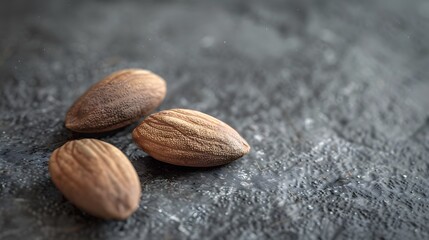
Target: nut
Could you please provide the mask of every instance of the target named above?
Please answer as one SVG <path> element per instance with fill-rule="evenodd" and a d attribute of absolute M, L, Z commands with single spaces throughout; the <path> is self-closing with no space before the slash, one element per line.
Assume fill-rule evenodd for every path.
<path fill-rule="evenodd" d="M 140 69 L 128 69 L 119 71 L 113 73 L 94 85 L 81 96 L 71 107 L 67 113 L 65 124 L 68 129 L 78 132 L 87 133 L 96 133 L 109 131 L 123 127 L 136 121 L 143 116 L 148 114 L 161 104 L 166 94 L 166 82 L 159 76 L 149 71 Z"/>
<path fill-rule="evenodd" d="M 172 109 L 153 114 L 146 118 L 133 132 L 133 139 L 143 150 L 156 159 L 165 162 L 176 165 L 196 167 L 208 167 L 226 164 L 243 156 L 250 151 L 250 147 L 246 141 L 231 127 L 219 120 L 206 114 L 196 111 L 184 109 Z"/>
<path fill-rule="evenodd" d="M 141 193 L 141 185 L 137 174 L 132 164 L 120 150 L 112 145 L 102 141 L 94 139 L 83 139 L 68 142 L 53 152 L 49 162 L 49 171 L 54 183 L 69 201 L 78 207 L 91 215 L 105 219 L 125 219 L 131 215 L 138 207 Z"/>

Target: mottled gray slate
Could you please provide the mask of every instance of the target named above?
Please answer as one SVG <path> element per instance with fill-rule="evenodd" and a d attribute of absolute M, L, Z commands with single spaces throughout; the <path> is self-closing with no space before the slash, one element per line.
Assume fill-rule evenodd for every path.
<path fill-rule="evenodd" d="M 429 239 L 429 234 L 429 1 L 419 0 L 247 1 L 17 1 L 0 2 L 0 239 L 331 239 Z M 195 169 L 171 166 L 153 160 L 133 144 L 130 133 L 135 125 L 102 136 L 73 134 L 63 127 L 65 113 L 74 100 L 93 83 L 115 70 L 130 67 L 147 68 L 163 76 L 168 81 L 168 96 L 160 109 L 179 107 L 195 109 L 208 113 L 232 125 L 246 138 L 253 148 L 249 155 L 227 166 L 209 169 Z M 82 137 L 96 137 L 116 145 L 128 155 L 140 177 L 143 193 L 139 210 L 127 221 L 107 222 L 90 217 L 73 207 L 51 183 L 47 167 L 50 153 L 68 140 Z"/>

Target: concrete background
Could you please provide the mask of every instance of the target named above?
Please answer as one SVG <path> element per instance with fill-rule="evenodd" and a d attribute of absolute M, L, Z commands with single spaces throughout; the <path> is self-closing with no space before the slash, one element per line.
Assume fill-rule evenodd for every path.
<path fill-rule="evenodd" d="M 429 204 L 429 1 L 419 0 L 245 1 L 58 1 L 20 1 L 0 2 L 0 239 L 284 239 L 429 239 Z M 178 107 L 199 110 L 217 117 L 237 129 L 253 148 L 249 155 L 226 166 L 208 169 L 195 169 L 171 166 L 152 159 L 133 144 L 130 133 L 136 124 L 112 133 L 88 136 L 71 133 L 63 127 L 65 113 L 74 100 L 92 84 L 113 71 L 131 67 L 147 68 L 164 77 L 168 83 L 168 95 L 160 110 Z M 49 177 L 47 165 L 51 152 L 68 140 L 82 137 L 95 137 L 116 145 L 130 158 L 140 177 L 143 193 L 138 211 L 126 221 L 101 221 L 86 215 L 68 202 L 54 186 Z"/>

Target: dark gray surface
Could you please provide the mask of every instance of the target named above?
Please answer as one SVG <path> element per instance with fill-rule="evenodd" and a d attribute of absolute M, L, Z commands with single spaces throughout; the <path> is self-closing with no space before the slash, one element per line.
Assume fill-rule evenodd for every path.
<path fill-rule="evenodd" d="M 0 1 L 0 239 L 265 239 L 360 239 L 364 238 L 407 239 L 429 239 L 429 117 L 429 1 L 388 0 L 384 1 L 225 1 L 214 3 L 191 1 L 116 2 L 112 1 Z M 143 193 L 139 210 L 127 221 L 105 222 L 86 215 L 72 206 L 53 185 L 49 177 L 47 165 L 51 152 L 68 140 L 86 136 L 73 134 L 63 127 L 65 113 L 74 100 L 93 83 L 115 70 L 130 67 L 147 68 L 163 76 L 168 81 L 168 96 L 160 109 L 180 107 L 200 110 L 223 120 L 238 130 L 253 148 L 249 155 L 227 166 L 205 170 L 176 167 L 158 162 L 148 157 L 132 143 L 130 133 L 135 125 L 103 136 L 93 136 L 114 144 L 127 154 L 140 175 Z"/>

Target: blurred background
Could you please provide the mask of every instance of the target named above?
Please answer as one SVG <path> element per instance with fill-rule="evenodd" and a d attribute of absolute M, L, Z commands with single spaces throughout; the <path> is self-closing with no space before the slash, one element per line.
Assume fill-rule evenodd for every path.
<path fill-rule="evenodd" d="M 0 239 L 319 239 L 429 239 L 429 202 L 427 194 L 429 185 L 429 0 L 356 0 L 200 1 L 68 1 L 64 0 L 30 1 L 19 0 L 0 2 Z M 51 152 L 68 140 L 82 137 L 66 130 L 63 125 L 66 110 L 88 87 L 114 71 L 134 67 L 148 69 L 162 76 L 168 83 L 167 98 L 159 109 L 190 108 L 210 114 L 233 126 L 252 145 L 252 152 L 244 158 L 223 167 L 208 169 L 194 169 L 178 167 L 154 161 L 132 143 L 130 132 L 136 124 L 119 131 L 95 137 L 116 145 L 130 158 L 142 182 L 142 197 L 139 209 L 128 221 L 106 222 L 90 217 L 70 204 L 53 185 L 48 174 L 47 163 Z"/>

